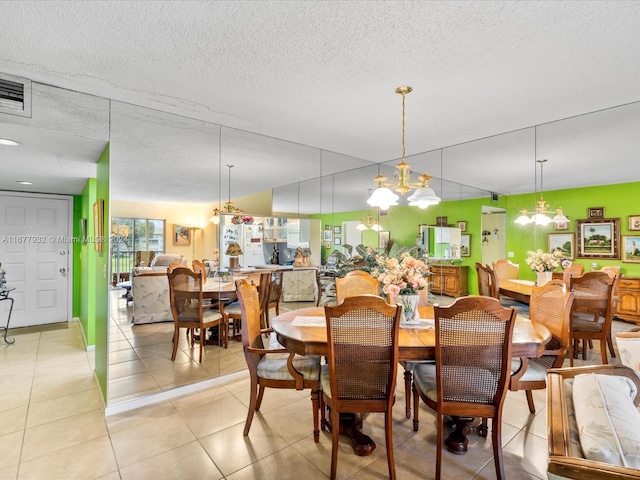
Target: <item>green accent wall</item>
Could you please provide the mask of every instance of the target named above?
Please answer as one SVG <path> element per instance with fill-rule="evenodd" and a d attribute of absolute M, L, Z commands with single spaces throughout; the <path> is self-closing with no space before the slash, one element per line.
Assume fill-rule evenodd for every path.
<path fill-rule="evenodd" d="M 539 248 L 548 251 L 548 233 L 577 233 L 575 220 L 588 218 L 587 208 L 605 207 L 605 218 L 620 218 L 620 236 L 640 234 L 628 231 L 628 216 L 640 214 L 640 182 L 598 186 L 545 192 L 544 197 L 552 209 L 562 207 L 566 216 L 571 220 L 568 231 L 556 231 L 553 224 L 547 227 L 520 226 L 514 223 L 523 208 L 532 211 L 536 199 L 533 193 L 522 195 L 500 196 L 496 204 L 488 198 L 446 202 L 421 210 L 416 207 L 402 206 L 391 207 L 386 215 L 381 215 L 378 220 L 384 231 L 389 231 L 391 240 L 402 245 L 415 245 L 419 224 L 435 225 L 437 216 L 446 216 L 449 224 L 455 225 L 458 220 L 467 222 L 466 233 L 471 234 L 471 255 L 455 263 L 469 266 L 469 294 L 477 294 L 476 262 L 481 262 L 481 243 L 482 205 L 506 209 L 506 252 L 514 252 L 514 257 L 508 259 L 520 265 L 520 278 L 534 280 L 535 276 L 525 263 L 527 251 Z M 640 276 L 640 264 L 622 263 L 621 258 L 612 260 L 583 258 L 575 258 L 574 263 L 582 263 L 588 271 L 592 262 L 598 263 L 598 269 L 609 264 L 621 267 L 621 273 L 627 276 Z M 343 221 L 356 221 L 367 217 L 367 210 L 317 215 L 312 217 L 321 219 L 322 225 L 341 225 Z M 377 246 L 376 234 L 365 230 L 362 243 L 371 246 Z M 330 249 L 325 249 L 323 241 L 322 254 L 323 262 L 331 251 L 341 248 L 332 244 Z M 622 237 L 619 251 L 622 255 Z"/>
<path fill-rule="evenodd" d="M 74 297 L 77 293 L 79 305 L 79 317 L 88 346 L 95 346 L 96 295 L 96 255 L 93 242 L 89 241 L 84 244 L 80 242 L 75 244 L 74 253 L 76 255 L 75 262 L 74 272 Z M 90 178 L 79 198 L 79 218 L 73 218 L 79 229 L 80 219 L 87 219 L 87 229 L 85 233 L 89 239 L 93 237 L 93 205 L 97 197 L 97 182 L 96 178 Z M 74 306 L 76 302 L 74 298 Z"/>

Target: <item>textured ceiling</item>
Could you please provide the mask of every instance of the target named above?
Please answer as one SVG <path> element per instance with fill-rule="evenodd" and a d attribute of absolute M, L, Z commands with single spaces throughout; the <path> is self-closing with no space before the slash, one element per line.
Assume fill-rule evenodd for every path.
<path fill-rule="evenodd" d="M 407 99 L 407 155 L 412 155 L 640 100 L 640 34 L 640 2 L 334 2 L 330 1 L 272 2 L 225 1 L 213 2 L 62 2 L 0 2 L 0 72 L 39 82 L 168 112 L 339 153 L 354 159 L 349 168 L 369 162 L 396 162 L 400 152 L 400 98 L 393 90 L 404 83 L 415 89 Z M 459 147 L 446 153 L 440 166 L 424 161 L 432 174 L 484 189 L 507 193 L 531 191 L 534 158 L 529 148 L 513 148 L 525 151 L 530 165 L 527 176 L 490 142 L 474 153 Z M 311 149 L 302 161 L 280 164 L 276 160 L 234 158 L 234 196 L 318 176 L 317 157 Z M 127 161 L 114 164 L 114 197 L 132 192 L 129 182 L 145 173 L 145 178 L 166 186 L 171 166 L 180 165 L 182 174 L 190 168 L 188 160 L 162 159 L 161 147 L 153 164 L 126 150 L 124 136 L 120 152 Z M 565 172 L 575 169 L 570 182 L 587 185 L 604 180 L 591 168 L 579 175 L 568 152 Z M 622 164 L 610 164 L 613 171 L 623 171 L 636 145 L 619 145 L 622 135 L 614 135 L 608 145 L 619 147 Z M 549 144 L 558 137 L 557 131 L 582 130 L 580 121 L 546 134 Z M 480 171 L 474 169 L 480 157 L 492 176 L 481 177 Z M 606 182 L 629 181 L 628 174 L 618 178 L 611 173 Z M 626 125 L 633 133 L 638 124 L 635 115 Z M 190 187 L 187 182 L 174 190 L 183 193 Z M 580 152 L 590 139 L 582 135 Z M 453 157 L 454 150 L 467 156 Z M 531 145 L 531 129 L 525 139 Z"/>

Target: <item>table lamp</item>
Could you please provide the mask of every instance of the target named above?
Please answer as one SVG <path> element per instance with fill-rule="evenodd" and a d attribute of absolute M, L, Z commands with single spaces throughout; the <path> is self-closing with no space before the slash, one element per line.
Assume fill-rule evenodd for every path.
<path fill-rule="evenodd" d="M 228 245 L 225 254 L 230 256 L 230 269 L 239 269 L 239 262 L 238 255 L 242 255 L 243 253 L 239 244 L 235 242 L 233 242 Z"/>

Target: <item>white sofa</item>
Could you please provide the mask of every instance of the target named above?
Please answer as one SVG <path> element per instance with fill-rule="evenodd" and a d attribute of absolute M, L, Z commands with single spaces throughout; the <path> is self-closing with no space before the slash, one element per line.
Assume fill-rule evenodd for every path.
<path fill-rule="evenodd" d="M 131 278 L 132 286 L 133 310 L 132 324 L 143 324 L 168 321 L 173 321 L 170 305 L 168 280 L 167 275 L 167 266 L 174 260 L 186 265 L 186 260 L 183 255 L 164 254 L 154 257 L 150 267 L 134 268 Z"/>

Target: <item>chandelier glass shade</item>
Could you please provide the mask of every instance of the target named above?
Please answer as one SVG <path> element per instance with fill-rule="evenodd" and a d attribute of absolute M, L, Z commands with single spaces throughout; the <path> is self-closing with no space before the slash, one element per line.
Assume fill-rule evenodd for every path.
<path fill-rule="evenodd" d="M 417 206 L 424 208 L 439 203 L 440 199 L 429 186 L 428 183 L 431 177 L 424 174 L 420 176 L 420 183 L 411 183 L 410 179 L 411 173 L 410 166 L 405 159 L 406 155 L 405 140 L 406 134 L 405 123 L 405 105 L 406 95 L 412 91 L 412 87 L 408 86 L 400 86 L 396 88 L 396 93 L 402 95 L 402 106 L 401 161 L 396 166 L 397 184 L 389 184 L 385 183 L 388 178 L 379 174 L 375 179 L 377 186 L 373 193 L 367 201 L 370 206 L 378 207 L 382 210 L 386 210 L 391 206 L 398 205 L 399 195 L 404 195 L 416 188 L 416 192 L 408 199 L 411 206 Z"/>
<path fill-rule="evenodd" d="M 382 227 L 379 225 L 378 220 L 373 221 L 372 219 L 370 206 L 369 211 L 367 217 L 367 221 L 366 223 L 360 220 L 360 224 L 356 227 L 357 230 L 362 231 L 370 229 L 376 231 L 383 231 Z M 369 194 L 371 197 L 371 189 L 368 189 Z"/>
<path fill-rule="evenodd" d="M 525 209 L 520 209 L 520 216 L 515 221 L 516 224 L 523 225 L 527 225 L 531 224 L 539 226 L 547 226 L 552 223 L 556 223 L 556 224 L 568 222 L 569 220 L 563 213 L 563 208 L 556 208 L 556 215 L 552 218 L 549 216 L 550 206 L 544 199 L 543 194 L 543 165 L 548 159 L 535 160 L 540 166 L 540 177 L 541 181 L 540 198 L 537 202 L 533 212 L 529 212 Z"/>
<path fill-rule="evenodd" d="M 228 179 L 228 200 L 222 208 L 221 210 L 216 207 L 213 211 L 213 215 L 208 220 L 217 225 L 220 223 L 220 214 L 243 214 L 244 211 L 236 207 L 231 201 L 231 169 L 235 165 L 230 165 L 226 164 L 229 170 Z"/>

